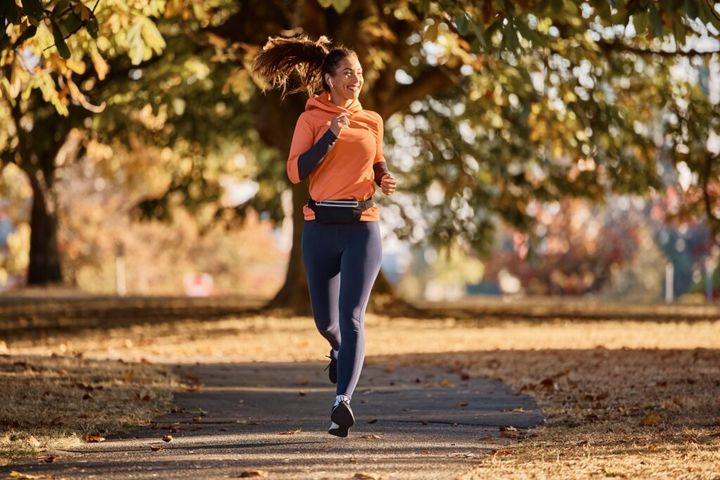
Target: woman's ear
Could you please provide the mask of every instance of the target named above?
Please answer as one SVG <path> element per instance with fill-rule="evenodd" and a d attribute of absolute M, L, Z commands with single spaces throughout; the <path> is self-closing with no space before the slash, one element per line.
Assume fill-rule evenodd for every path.
<path fill-rule="evenodd" d="M 326 76 L 325 81 L 326 79 L 326 83 L 330 86 L 328 87 L 333 88 L 333 84 L 332 81 L 329 76 Z"/>

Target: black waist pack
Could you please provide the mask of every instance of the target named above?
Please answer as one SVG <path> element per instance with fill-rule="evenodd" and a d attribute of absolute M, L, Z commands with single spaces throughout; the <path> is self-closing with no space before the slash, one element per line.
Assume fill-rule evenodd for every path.
<path fill-rule="evenodd" d="M 347 200 L 326 200 L 317 202 L 310 199 L 308 205 L 314 211 L 316 220 L 320 223 L 352 223 L 359 222 L 361 217 L 362 212 L 373 206 L 375 202 L 371 199 L 365 201 Z"/>

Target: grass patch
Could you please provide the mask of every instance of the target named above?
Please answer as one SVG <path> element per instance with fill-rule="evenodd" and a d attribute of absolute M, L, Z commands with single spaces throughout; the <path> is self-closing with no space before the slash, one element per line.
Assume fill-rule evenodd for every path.
<path fill-rule="evenodd" d="M 178 381 L 168 367 L 141 363 L 127 363 L 123 361 L 93 360 L 78 356 L 46 355 L 6 355 L 0 355 L 0 460 L 2 464 L 18 457 L 36 455 L 48 450 L 70 448 L 81 443 L 86 435 L 106 435 L 126 427 L 143 424 L 171 408 L 173 391 L 178 385 Z"/>

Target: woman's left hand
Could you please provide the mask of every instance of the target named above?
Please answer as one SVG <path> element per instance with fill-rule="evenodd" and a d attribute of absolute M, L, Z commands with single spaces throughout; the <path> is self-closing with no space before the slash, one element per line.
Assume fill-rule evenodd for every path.
<path fill-rule="evenodd" d="M 396 188 L 396 181 L 392 175 L 388 174 L 382 177 L 381 184 L 380 186 L 382 191 L 385 195 L 391 195 L 395 192 Z"/>

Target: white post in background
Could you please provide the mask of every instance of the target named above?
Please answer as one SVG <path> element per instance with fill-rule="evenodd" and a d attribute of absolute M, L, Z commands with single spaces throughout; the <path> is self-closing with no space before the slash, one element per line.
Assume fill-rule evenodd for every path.
<path fill-rule="evenodd" d="M 125 296 L 127 292 L 126 285 L 125 253 L 124 245 L 121 241 L 117 241 L 115 250 L 116 256 L 115 268 L 116 278 L 116 292 L 118 296 Z"/>
<path fill-rule="evenodd" d="M 674 275 L 674 268 L 672 262 L 667 262 L 665 269 L 665 303 L 672 303 L 674 298 L 674 291 L 673 287 Z"/>
<path fill-rule="evenodd" d="M 705 259 L 705 296 L 706 302 L 711 303 L 713 302 L 713 292 L 714 288 L 713 281 L 715 266 L 710 258 Z"/>

